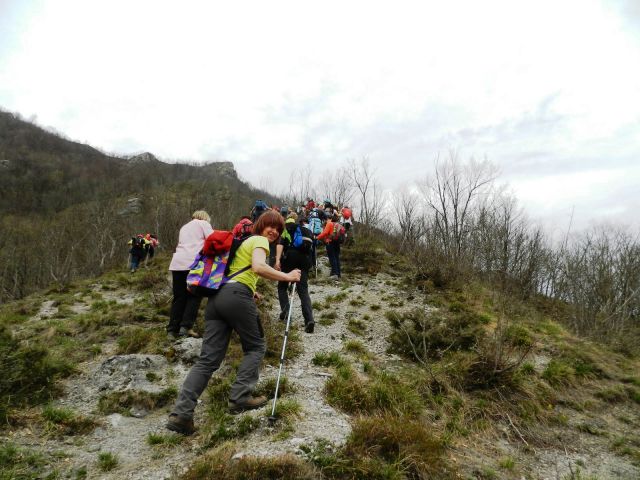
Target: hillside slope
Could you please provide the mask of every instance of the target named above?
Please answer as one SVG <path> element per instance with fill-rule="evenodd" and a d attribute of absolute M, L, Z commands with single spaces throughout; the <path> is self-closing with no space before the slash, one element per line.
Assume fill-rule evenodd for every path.
<path fill-rule="evenodd" d="M 15 370 L 29 348 L 46 345 L 49 354 L 40 360 L 44 374 L 58 378 L 49 391 L 55 397 L 49 402 L 25 392 L 25 398 L 4 398 L 8 421 L 1 431 L 0 466 L 12 478 L 110 478 L 114 479 L 209 478 L 607 478 L 640 478 L 640 382 L 637 362 L 573 337 L 551 320 L 521 306 L 511 305 L 507 341 L 493 342 L 504 306 L 495 294 L 478 286 L 462 291 L 419 290 L 405 274 L 407 267 L 380 250 L 368 250 L 391 267 L 369 273 L 355 271 L 354 252 L 344 251 L 347 274 L 341 284 L 328 280 L 324 257 L 319 277 L 312 279 L 310 289 L 317 325 L 315 334 L 303 334 L 298 300 L 294 300 L 292 330 L 276 426 L 268 425 L 269 408 L 236 416 L 226 414 L 226 395 L 241 353 L 235 340 L 224 365 L 212 379 L 196 412 L 197 435 L 183 439 L 163 429 L 168 411 L 190 365 L 198 354 L 199 340 L 185 339 L 172 344 L 163 336 L 170 295 L 166 256 L 134 275 L 114 272 L 63 291 L 49 291 L 6 306 L 2 313 L 2 326 L 9 327 L 19 347 L 14 347 L 13 365 L 3 365 L 3 371 Z M 265 303 L 260 306 L 269 346 L 259 387 L 261 392 L 272 393 L 284 327 L 278 320 L 274 286 L 264 282 Z M 482 363 L 495 345 L 501 345 L 505 364 L 514 368 L 500 370 Z M 418 353 L 431 351 L 439 340 L 447 344 L 430 360 Z M 423 346 L 414 340 L 417 332 L 425 333 Z"/>
<path fill-rule="evenodd" d="M 54 282 L 62 286 L 72 281 L 98 274 L 126 262 L 128 241 L 132 235 L 149 232 L 157 234 L 162 245 L 169 249 L 174 248 L 180 226 L 189 220 L 193 211 L 203 209 L 208 211 L 216 228 L 231 228 L 241 215 L 247 214 L 258 197 L 273 203 L 274 198 L 239 179 L 231 162 L 212 162 L 201 165 L 162 162 L 148 152 L 125 159 L 107 155 L 94 148 L 61 137 L 23 120 L 11 113 L 0 111 L 0 251 L 0 302 L 20 298 Z"/>

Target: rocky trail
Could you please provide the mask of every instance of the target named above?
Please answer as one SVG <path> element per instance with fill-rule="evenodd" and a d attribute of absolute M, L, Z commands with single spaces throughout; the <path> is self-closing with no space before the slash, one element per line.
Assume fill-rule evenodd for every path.
<path fill-rule="evenodd" d="M 96 422 L 85 431 L 65 432 L 48 428 L 42 414 L 47 407 L 34 407 L 24 412 L 17 426 L 2 431 L 0 439 L 44 456 L 47 465 L 38 478 L 161 480 L 180 477 L 212 448 L 211 398 L 205 391 L 195 414 L 196 435 L 184 438 L 166 430 L 165 425 L 173 399 L 200 350 L 201 339 L 183 338 L 171 344 L 155 340 L 156 354 L 122 354 L 118 336 L 106 336 L 100 346 L 88 343 L 81 348 L 96 353 L 76 366 L 76 372 L 62 382 L 62 394 L 49 406 L 69 411 Z M 433 312 L 436 307 L 426 303 L 425 297 L 406 289 L 392 273 L 350 275 L 338 282 L 327 278 L 328 268 L 324 257 L 319 277 L 311 279 L 309 287 L 316 325 L 314 334 L 304 333 L 299 297 L 293 299 L 291 335 L 300 353 L 285 361 L 286 391 L 278 398 L 279 405 L 295 405 L 294 414 L 269 425 L 270 406 L 232 417 L 232 425 L 251 424 L 246 434 L 233 436 L 233 457 L 279 457 L 284 454 L 305 457 L 310 447 L 319 443 L 336 452 L 346 441 L 356 419 L 326 403 L 325 386 L 337 370 L 314 359 L 338 352 L 359 373 L 372 364 L 381 371 L 400 372 L 408 364 L 388 351 L 391 326 L 384 313 L 389 307 L 399 313 L 417 307 Z M 552 407 L 558 421 L 536 426 L 535 434 L 544 441 L 529 446 L 516 427 L 505 422 L 489 433 L 482 430 L 466 433 L 450 446 L 448 461 L 467 476 L 457 474 L 450 478 L 521 478 L 544 479 L 605 478 L 640 479 L 640 469 L 633 448 L 639 423 L 637 406 L 620 401 L 612 405 L 586 396 L 578 407 L 565 400 Z M 132 290 L 94 282 L 82 292 L 71 293 L 72 298 L 62 305 L 48 297 L 40 297 L 37 312 L 15 331 L 45 336 L 52 328 L 64 329 L 64 323 L 95 311 L 102 304 L 116 305 L 135 313 L 141 305 L 149 305 L 149 290 Z M 100 408 L 106 397 L 138 392 L 160 401 L 156 404 L 134 403 L 132 407 L 109 409 Z M 135 325 L 119 325 L 114 332 L 131 327 L 155 338 L 165 317 L 135 321 Z M 553 351 L 542 347 L 530 355 L 532 370 L 543 376 Z M 259 383 L 273 383 L 279 368 L 264 361 Z M 271 298 L 269 321 L 282 333 L 286 324 L 278 319 L 278 299 Z M 118 459 L 112 469 L 101 468 L 101 456 Z M 443 428 L 434 412 L 425 412 L 431 416 L 429 428 Z M 220 378 L 232 370 L 225 363 L 214 376 Z M 166 282 L 167 291 L 153 294 L 171 296 Z M 106 316 L 119 314 L 114 307 Z M 281 344 L 271 346 L 280 354 Z M 610 390 L 608 395 L 618 394 L 619 390 Z"/>
<path fill-rule="evenodd" d="M 100 397 L 110 392 L 125 391 L 141 391 L 157 394 L 171 386 L 179 389 L 200 348 L 201 339 L 185 338 L 176 342 L 174 346 L 179 361 L 170 362 L 162 355 L 137 354 L 115 355 L 116 344 L 103 344 L 100 355 L 78 366 L 79 373 L 64 381 L 64 394 L 52 404 L 56 407 L 63 407 L 96 419 L 100 425 L 87 435 L 60 437 L 43 435 L 27 426 L 11 432 L 7 440 L 61 459 L 52 467 L 72 478 L 90 478 L 113 479 L 159 479 L 172 478 L 182 473 L 203 453 L 199 432 L 174 446 L 149 446 L 149 434 L 165 435 L 169 433 L 164 426 L 171 403 L 164 408 L 147 410 L 133 408 L 124 415 L 120 413 L 100 415 L 97 408 Z M 391 278 L 383 274 L 366 282 L 362 278 L 352 277 L 348 283 L 328 281 L 322 268 L 319 282 L 310 281 L 311 301 L 319 305 L 329 297 L 341 294 L 344 299 L 332 308 L 336 318 L 323 319 L 323 311 L 314 311 L 316 326 L 314 334 L 304 334 L 299 298 L 294 297 L 291 324 L 291 335 L 296 335 L 301 339 L 302 353 L 294 359 L 286 360 L 283 373 L 293 391 L 280 399 L 294 400 L 301 407 L 296 419 L 288 423 L 285 433 L 277 422 L 273 428 L 267 421 L 269 410 L 265 408 L 242 414 L 256 418 L 260 424 L 252 433 L 238 442 L 238 455 L 273 456 L 285 453 L 300 454 L 302 446 L 320 440 L 336 446 L 343 444 L 350 431 L 349 417 L 325 403 L 323 393 L 324 385 L 331 376 L 330 369 L 312 364 L 315 354 L 342 350 L 344 341 L 357 340 L 376 357 L 386 357 L 386 331 L 389 327 L 381 312 L 373 312 L 369 306 L 378 304 L 381 296 L 390 290 L 383 283 Z M 111 471 L 103 473 L 95 466 L 100 453 L 110 453 L 118 459 L 118 467 Z M 364 315 L 368 320 L 365 330 L 357 335 L 347 328 L 347 318 Z M 131 304 L 136 298 L 129 292 L 109 291 L 106 299 Z M 45 301 L 33 320 L 37 321 L 56 314 L 54 302 Z M 261 373 L 261 381 L 276 377 L 278 369 L 267 364 Z M 70 309 L 76 313 L 89 310 L 92 306 L 79 303 Z M 204 406 L 200 404 L 196 411 L 195 422 L 198 427 Z M 272 321 L 278 321 L 277 299 L 273 304 Z M 279 322 L 284 332 L 286 322 Z"/>

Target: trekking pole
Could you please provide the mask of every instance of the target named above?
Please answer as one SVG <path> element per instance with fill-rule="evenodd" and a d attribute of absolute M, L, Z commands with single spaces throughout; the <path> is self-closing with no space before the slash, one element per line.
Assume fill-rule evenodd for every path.
<path fill-rule="evenodd" d="M 283 345 L 280 360 L 280 364 L 276 384 L 275 392 L 274 396 L 271 416 L 268 419 L 269 424 L 272 425 L 276 422 L 277 419 L 275 415 L 276 405 L 279 386 L 284 360 L 286 347 L 290 325 L 291 316 L 293 300 L 295 293 L 296 288 L 296 284 L 294 282 L 293 285 L 290 301 L 289 299 L 289 310 L 285 330 Z"/>

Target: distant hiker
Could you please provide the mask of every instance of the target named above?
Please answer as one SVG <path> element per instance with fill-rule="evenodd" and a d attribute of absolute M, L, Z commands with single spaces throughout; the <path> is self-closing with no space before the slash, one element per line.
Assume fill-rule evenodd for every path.
<path fill-rule="evenodd" d="M 349 230 L 352 224 L 352 211 L 348 206 L 344 206 L 341 210 L 341 223 L 346 227 L 344 228 L 348 231 Z"/>
<path fill-rule="evenodd" d="M 340 250 L 341 244 L 344 239 L 345 231 L 344 227 L 338 221 L 338 216 L 334 215 L 331 219 L 327 219 L 325 226 L 321 234 L 317 238 L 325 243 L 331 268 L 330 276 L 338 279 L 341 278 Z"/>
<path fill-rule="evenodd" d="M 280 209 L 280 213 L 284 219 L 286 219 L 289 213 L 289 210 L 288 206 L 282 206 Z"/>
<path fill-rule="evenodd" d="M 308 196 L 307 201 L 305 207 L 308 213 L 316 207 L 316 203 L 309 197 Z"/>
<path fill-rule="evenodd" d="M 353 221 L 352 217 L 353 217 L 351 208 L 347 206 L 343 206 L 341 210 L 341 216 L 340 223 L 344 224 L 345 232 L 345 238 L 344 242 L 345 246 L 351 245 L 353 242 L 353 236 L 352 227 Z"/>
<path fill-rule="evenodd" d="M 312 266 L 316 267 L 317 247 L 318 242 L 317 237 L 323 230 L 322 220 L 319 215 L 319 210 L 314 208 L 310 212 L 308 220 L 308 227 L 313 235 L 313 239 L 311 257 L 311 262 Z"/>
<path fill-rule="evenodd" d="M 145 242 L 144 250 L 145 252 L 145 266 L 152 261 L 154 256 L 156 252 L 156 248 L 158 245 L 158 240 L 156 236 L 148 233 L 144 236 Z"/>
<path fill-rule="evenodd" d="M 166 329 L 169 337 L 174 338 L 181 336 L 187 336 L 198 337 L 192 328 L 195 323 L 200 303 L 202 297 L 194 296 L 188 291 L 186 282 L 189 270 L 194 261 L 196 254 L 202 249 L 205 240 L 213 231 L 210 221 L 210 217 L 207 212 L 200 210 L 192 213 L 192 220 L 186 224 L 180 229 L 178 243 L 170 264 L 169 269 L 172 273 L 173 289 L 173 297 L 170 314 L 170 319 Z"/>
<path fill-rule="evenodd" d="M 268 205 L 262 200 L 257 200 L 252 210 L 251 211 L 251 219 L 253 223 L 255 223 L 261 214 L 265 212 L 269 209 Z"/>
<path fill-rule="evenodd" d="M 146 250 L 147 242 L 141 233 L 135 236 L 127 243 L 131 246 L 129 251 L 130 255 L 130 263 L 131 273 L 135 273 L 139 266 L 141 262 L 145 259 L 146 255 Z"/>
<path fill-rule="evenodd" d="M 251 235 L 253 230 L 253 223 L 248 216 L 243 216 L 240 220 L 234 227 L 232 230 L 233 237 L 237 239 L 243 239 Z"/>
<path fill-rule="evenodd" d="M 156 235 L 148 233 L 145 236 L 145 240 L 147 241 L 146 248 L 146 254 L 147 252 L 146 258 L 147 264 L 153 260 L 155 253 L 155 249 L 158 247 L 159 243 Z"/>
<path fill-rule="evenodd" d="M 225 357 L 231 335 L 234 330 L 239 335 L 243 351 L 243 357 L 230 390 L 228 408 L 233 413 L 259 408 L 267 403 L 267 398 L 263 396 L 255 397 L 251 395 L 259 378 L 259 371 L 266 349 L 265 338 L 255 301 L 258 278 L 288 282 L 296 282 L 300 280 L 301 274 L 300 270 L 294 270 L 289 273 L 280 272 L 268 266 L 266 262 L 270 242 L 275 243 L 284 229 L 284 220 L 278 212 L 269 211 L 262 214 L 254 226 L 254 234 L 240 245 L 230 266 L 229 276 L 250 266 L 250 268 L 235 276 L 232 282 L 225 283 L 215 295 L 209 299 L 205 313 L 205 334 L 199 359 L 191 369 L 184 382 L 166 427 L 170 430 L 187 435 L 194 433 L 193 415 L 198 399 L 206 387 L 211 376 L 220 366 Z"/>
<path fill-rule="evenodd" d="M 285 228 L 277 248 L 275 268 L 284 272 L 289 272 L 298 268 L 301 272 L 300 280 L 297 286 L 297 292 L 300 299 L 306 333 L 314 333 L 314 322 L 310 296 L 308 290 L 308 273 L 311 266 L 310 256 L 312 249 L 313 235 L 309 229 L 304 227 L 303 221 L 297 224 L 297 217 L 296 213 L 290 213 L 285 223 Z M 278 284 L 278 296 L 281 310 L 279 318 L 284 321 L 289 309 L 288 282 L 281 280 Z"/>

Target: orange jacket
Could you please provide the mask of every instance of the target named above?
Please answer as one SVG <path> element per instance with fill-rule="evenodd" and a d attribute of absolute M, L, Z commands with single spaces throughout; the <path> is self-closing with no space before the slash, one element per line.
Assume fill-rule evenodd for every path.
<path fill-rule="evenodd" d="M 323 230 L 317 237 L 317 239 L 325 242 L 326 243 L 330 241 L 330 238 L 329 238 L 333 231 L 334 227 L 334 222 L 330 220 L 328 220 Z"/>

